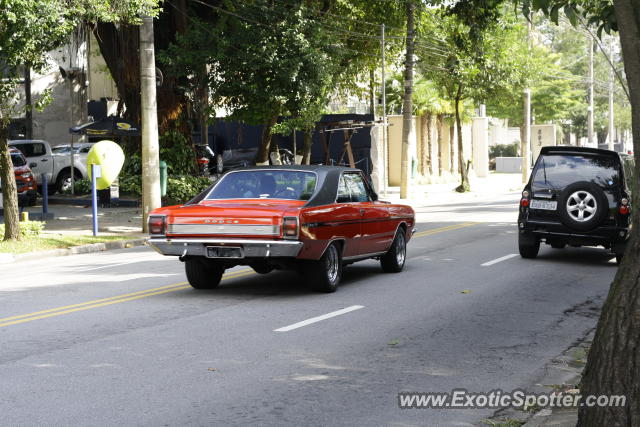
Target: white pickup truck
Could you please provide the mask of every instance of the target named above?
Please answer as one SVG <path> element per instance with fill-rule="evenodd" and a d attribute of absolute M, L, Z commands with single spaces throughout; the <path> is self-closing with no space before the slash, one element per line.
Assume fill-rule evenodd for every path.
<path fill-rule="evenodd" d="M 70 189 L 71 183 L 71 162 L 70 149 L 56 155 L 56 148 L 53 149 L 48 142 L 41 140 L 10 140 L 8 145 L 18 149 L 24 154 L 36 178 L 39 187 L 42 183 L 42 174 L 46 174 L 48 183 L 49 193 L 52 194 L 57 191 L 62 193 Z M 77 181 L 88 177 L 86 162 L 86 156 L 92 144 L 79 143 L 73 147 L 75 152 L 73 161 L 74 177 Z"/>

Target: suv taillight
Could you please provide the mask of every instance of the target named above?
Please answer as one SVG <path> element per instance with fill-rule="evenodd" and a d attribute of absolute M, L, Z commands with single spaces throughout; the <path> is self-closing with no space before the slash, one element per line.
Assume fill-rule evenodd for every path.
<path fill-rule="evenodd" d="M 155 235 L 165 235 L 165 216 L 149 216 L 148 221 L 148 229 L 150 234 Z"/>
<path fill-rule="evenodd" d="M 525 208 L 529 206 L 530 202 L 529 203 L 529 198 L 530 194 L 529 191 L 525 190 L 522 193 L 522 197 L 520 202 L 520 206 Z"/>
<path fill-rule="evenodd" d="M 623 198 L 621 201 L 621 205 L 619 208 L 619 213 L 623 215 L 628 215 L 630 212 L 629 200 L 627 198 Z"/>
<path fill-rule="evenodd" d="M 203 164 L 207 164 L 209 163 L 209 159 L 205 157 L 202 157 L 197 159 L 197 163 L 202 165 Z"/>
<path fill-rule="evenodd" d="M 286 239 L 297 239 L 298 237 L 299 228 L 298 217 L 283 217 L 283 237 Z"/>

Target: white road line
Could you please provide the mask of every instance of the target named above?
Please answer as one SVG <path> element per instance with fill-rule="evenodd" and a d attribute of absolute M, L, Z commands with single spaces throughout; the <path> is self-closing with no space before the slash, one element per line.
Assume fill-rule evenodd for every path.
<path fill-rule="evenodd" d="M 324 320 L 341 315 L 357 310 L 364 308 L 364 306 L 358 305 L 354 305 L 349 307 L 309 319 L 296 323 L 280 328 L 274 330 L 274 332 L 286 332 L 318 322 Z"/>
<path fill-rule="evenodd" d="M 511 254 L 504 256 L 481 264 L 481 266 L 485 267 L 490 266 L 495 264 L 512 258 L 518 256 L 518 254 Z"/>

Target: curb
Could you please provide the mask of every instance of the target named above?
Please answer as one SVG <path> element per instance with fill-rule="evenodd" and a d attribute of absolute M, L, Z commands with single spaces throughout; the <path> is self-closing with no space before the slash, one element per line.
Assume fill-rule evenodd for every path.
<path fill-rule="evenodd" d="M 139 238 L 137 239 L 123 240 L 117 241 L 105 242 L 76 246 L 68 248 L 43 251 L 30 252 L 18 254 L 0 253 L 0 264 L 4 264 L 32 260 L 35 258 L 47 258 L 91 253 L 142 246 L 146 245 L 147 238 Z"/>
<path fill-rule="evenodd" d="M 48 203 L 51 205 L 58 205 L 81 206 L 92 205 L 92 198 L 66 198 L 62 197 L 50 196 L 48 199 Z M 141 206 L 141 202 L 136 199 L 119 199 L 112 207 L 136 207 L 136 208 Z"/>

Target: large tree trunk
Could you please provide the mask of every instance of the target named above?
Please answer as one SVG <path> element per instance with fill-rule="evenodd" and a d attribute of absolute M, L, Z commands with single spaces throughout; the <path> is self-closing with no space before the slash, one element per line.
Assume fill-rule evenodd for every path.
<path fill-rule="evenodd" d="M 15 175 L 8 147 L 8 121 L 0 119 L 0 177 L 2 184 L 2 191 L 5 229 L 3 241 L 12 240 L 20 240 L 18 200 Z"/>
<path fill-rule="evenodd" d="M 111 75 L 116 85 L 120 99 L 126 107 L 125 117 L 138 125 L 141 118 L 140 93 L 139 54 L 139 26 L 125 25 L 116 26 L 110 23 L 99 23 L 94 28 L 94 34 Z M 186 98 L 175 90 L 176 82 L 172 76 L 163 73 L 163 84 L 157 88 L 157 104 L 159 133 L 163 134 L 179 117 L 187 103 Z M 175 41 L 176 33 L 186 31 L 186 0 L 178 0 L 173 2 L 172 7 L 165 7 L 158 19 L 157 27 L 163 31 L 155 31 L 154 35 L 156 51 L 160 51 L 168 47 L 170 43 Z M 185 126 L 180 130 L 187 133 L 191 131 Z M 162 63 L 157 66 L 162 70 Z"/>
<path fill-rule="evenodd" d="M 414 37 L 414 3 L 410 0 L 407 4 L 407 28 L 406 49 L 404 79 L 403 121 L 402 136 L 400 197 L 405 200 L 408 196 L 409 190 L 410 169 L 409 138 L 411 133 L 412 121 L 412 112 L 413 108 L 412 103 L 413 75 Z"/>
<path fill-rule="evenodd" d="M 604 304 L 583 376 L 581 395 L 626 395 L 626 403 L 625 407 L 580 407 L 578 426 L 640 426 L 640 261 L 640 215 L 636 206 L 633 208 L 633 231 L 623 259 Z M 640 165 L 640 16 L 638 12 L 640 8 L 637 0 L 614 0 L 614 4 L 619 28 L 626 75 L 631 96 L 632 126 L 636 167 L 635 171 L 634 182 L 638 183 L 640 179 L 639 169 Z"/>
<path fill-rule="evenodd" d="M 459 187 L 456 188 L 456 191 L 461 192 L 465 192 L 470 191 L 470 187 L 468 177 L 468 172 L 466 164 L 464 157 L 463 142 L 462 130 L 460 113 L 459 109 L 461 98 L 461 87 L 459 85 L 457 95 L 455 99 L 455 116 L 457 133 L 458 145 L 458 161 L 460 172 L 461 183 Z"/>
<path fill-rule="evenodd" d="M 273 127 L 277 122 L 278 114 L 274 114 L 264 126 L 262 131 L 260 147 L 256 157 L 256 164 L 266 164 L 268 161 L 268 156 L 271 151 L 272 131 Z"/>
<path fill-rule="evenodd" d="M 421 135 L 419 147 L 419 168 L 420 174 L 424 176 L 428 175 L 431 161 L 430 155 L 431 153 L 431 114 L 425 113 L 420 116 L 421 130 L 420 135 Z"/>

